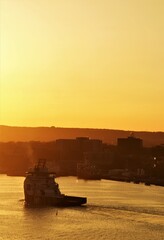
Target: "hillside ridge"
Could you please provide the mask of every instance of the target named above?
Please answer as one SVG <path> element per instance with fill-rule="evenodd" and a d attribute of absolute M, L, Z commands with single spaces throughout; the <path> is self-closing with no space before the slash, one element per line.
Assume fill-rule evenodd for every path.
<path fill-rule="evenodd" d="M 94 139 L 99 139 L 108 144 L 113 144 L 113 145 L 117 144 L 117 138 L 122 137 L 124 138 L 129 136 L 132 131 L 124 130 L 105 129 L 79 128 L 54 127 L 26 127 L 10 126 L 0 125 L 0 142 L 7 142 L 12 141 L 16 142 L 20 141 L 24 142 L 31 141 L 41 141 L 45 142 L 54 141 L 57 139 L 70 139 L 78 137 L 88 137 Z M 134 136 L 143 139 L 144 146 L 151 146 L 155 145 L 164 144 L 164 132 L 159 132 L 137 131 L 133 131 Z"/>

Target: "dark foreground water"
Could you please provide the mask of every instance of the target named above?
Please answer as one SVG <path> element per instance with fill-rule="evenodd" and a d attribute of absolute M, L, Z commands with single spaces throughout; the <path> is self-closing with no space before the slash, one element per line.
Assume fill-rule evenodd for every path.
<path fill-rule="evenodd" d="M 128 183 L 124 183 L 104 180 L 98 181 L 88 181 L 78 180 L 72 177 L 59 178 L 56 180 L 59 184 L 61 191 L 66 194 L 78 196 L 85 196 L 89 199 L 86 207 L 63 208 L 54 208 L 50 207 L 42 208 L 25 208 L 23 200 L 23 185 L 24 177 L 9 177 L 4 175 L 0 175 L 0 240 L 16 239 L 23 240 L 64 240 L 81 240 L 85 239 L 96 240 L 102 239 L 107 240 L 164 240 L 164 187 L 150 186 Z"/>

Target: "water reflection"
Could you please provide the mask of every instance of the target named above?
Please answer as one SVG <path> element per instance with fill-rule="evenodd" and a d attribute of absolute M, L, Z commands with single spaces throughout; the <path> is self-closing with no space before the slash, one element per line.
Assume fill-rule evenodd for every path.
<path fill-rule="evenodd" d="M 147 240 L 154 239 L 163 240 L 164 214 L 164 188 L 161 187 L 140 185 L 110 181 L 76 181 L 76 178 L 70 177 L 56 179 L 62 191 L 69 195 L 84 196 L 88 197 L 88 205 L 79 207 L 59 208 L 52 207 L 34 208 L 24 206 L 23 185 L 24 178 L 11 178 L 7 177 L 0 178 L 0 205 L 1 239 L 16 239 L 20 240 L 53 239 L 58 240 L 69 239 L 73 240 L 82 239 L 109 239 L 118 240 L 122 239 L 129 240 Z M 8 229 L 12 230 L 12 236 Z"/>

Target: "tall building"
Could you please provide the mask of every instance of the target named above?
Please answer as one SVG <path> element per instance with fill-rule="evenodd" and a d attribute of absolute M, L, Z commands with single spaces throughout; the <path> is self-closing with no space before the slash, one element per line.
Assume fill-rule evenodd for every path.
<path fill-rule="evenodd" d="M 143 140 L 139 138 L 135 138 L 134 136 L 130 136 L 126 138 L 119 138 L 117 139 L 117 143 L 118 151 L 124 153 L 134 154 L 139 153 L 142 151 L 143 145 Z"/>

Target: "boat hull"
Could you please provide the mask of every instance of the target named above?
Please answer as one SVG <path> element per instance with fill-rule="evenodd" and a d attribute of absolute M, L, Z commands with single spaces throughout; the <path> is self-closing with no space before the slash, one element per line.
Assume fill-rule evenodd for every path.
<path fill-rule="evenodd" d="M 25 204 L 28 206 L 54 206 L 63 207 L 76 206 L 80 206 L 87 203 L 87 198 L 83 197 L 69 196 L 65 195 L 57 197 L 36 197 L 28 195 L 26 195 L 25 200 Z"/>

